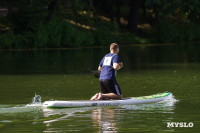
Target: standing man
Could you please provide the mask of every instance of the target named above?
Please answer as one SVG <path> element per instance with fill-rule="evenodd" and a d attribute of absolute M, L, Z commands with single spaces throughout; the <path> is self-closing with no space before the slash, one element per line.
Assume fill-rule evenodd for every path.
<path fill-rule="evenodd" d="M 117 55 L 119 52 L 119 48 L 118 44 L 114 43 L 113 42 L 110 46 L 110 53 L 104 56 L 99 65 L 98 69 L 101 73 L 100 72 L 100 77 L 99 81 L 100 81 L 101 92 L 94 95 L 90 100 L 98 100 L 115 99 L 121 99 L 122 97 L 120 88 L 116 80 L 116 71 L 123 67 L 123 63 L 121 62 L 119 62 L 119 56 Z"/>

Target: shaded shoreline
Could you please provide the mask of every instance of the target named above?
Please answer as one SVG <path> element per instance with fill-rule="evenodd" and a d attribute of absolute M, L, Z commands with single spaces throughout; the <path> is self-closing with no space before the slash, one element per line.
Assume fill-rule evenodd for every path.
<path fill-rule="evenodd" d="M 84 49 L 99 48 L 105 48 L 109 46 L 107 45 L 104 45 L 100 46 L 89 46 L 77 47 L 73 47 L 69 48 L 71 47 L 61 48 L 29 48 L 13 49 L 14 48 L 10 49 L 0 49 L 0 53 L 2 51 L 33 51 L 48 50 L 46 51 L 53 50 L 69 50 Z M 124 44 L 126 45 L 121 44 L 120 47 L 125 47 L 129 46 L 138 47 L 147 47 L 162 46 L 170 46 L 177 45 L 192 44 L 200 44 L 200 41 L 194 41 L 192 42 L 182 42 L 166 43 L 156 43 L 140 44 Z"/>

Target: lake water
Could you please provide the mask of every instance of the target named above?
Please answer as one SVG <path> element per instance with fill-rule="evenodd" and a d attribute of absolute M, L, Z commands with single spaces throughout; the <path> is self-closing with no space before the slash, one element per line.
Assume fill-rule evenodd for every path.
<path fill-rule="evenodd" d="M 59 109 L 45 109 L 39 104 L 32 104 L 32 98 L 37 94 L 41 96 L 43 102 L 50 99 L 63 100 L 78 100 L 89 99 L 94 94 L 99 91 L 99 84 L 98 79 L 94 77 L 91 71 L 97 69 L 99 62 L 104 55 L 109 52 L 108 48 L 93 48 L 61 50 L 15 51 L 0 51 L 0 133 L 25 132 L 66 132 L 105 133 L 128 132 L 145 133 L 149 132 L 156 133 L 165 133 L 169 132 L 182 133 L 200 133 L 200 44 L 188 45 L 154 46 L 126 46 L 120 47 L 120 59 L 124 64 L 124 68 L 119 71 L 117 75 L 117 79 L 120 85 L 124 97 L 149 95 L 167 91 L 172 92 L 175 99 L 160 103 L 138 105 L 120 106 L 91 107 Z M 194 127 L 167 127 L 167 122 L 186 122 L 186 124 L 192 123 Z"/>

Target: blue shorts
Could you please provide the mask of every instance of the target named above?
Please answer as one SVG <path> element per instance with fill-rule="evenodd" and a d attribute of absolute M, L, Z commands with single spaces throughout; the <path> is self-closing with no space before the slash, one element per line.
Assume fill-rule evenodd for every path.
<path fill-rule="evenodd" d="M 116 80 L 117 79 L 101 79 L 100 81 L 101 93 L 105 94 L 106 93 L 113 93 L 117 95 L 121 95 L 121 90 Z"/>

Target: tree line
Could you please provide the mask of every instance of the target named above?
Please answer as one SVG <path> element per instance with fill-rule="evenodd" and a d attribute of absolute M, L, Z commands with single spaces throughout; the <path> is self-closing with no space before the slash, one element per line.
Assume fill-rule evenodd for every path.
<path fill-rule="evenodd" d="M 189 0 L 185 1 L 175 0 L 41 0 L 9 0 L 5 1 L 0 1 L 0 8 L 6 8 L 7 12 L 2 16 L 0 18 L 0 48 L 6 49 L 19 48 L 43 48 L 74 47 L 89 46 L 106 45 L 114 41 L 122 44 L 145 43 L 155 43 L 180 42 L 199 41 L 200 36 L 198 32 L 200 29 L 199 23 L 200 9 L 200 1 Z"/>

